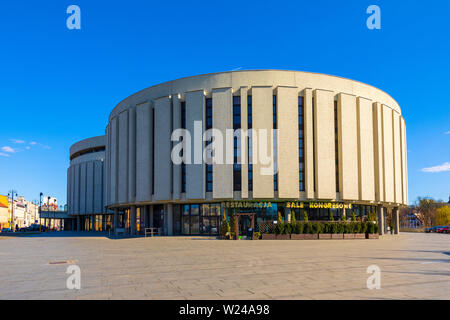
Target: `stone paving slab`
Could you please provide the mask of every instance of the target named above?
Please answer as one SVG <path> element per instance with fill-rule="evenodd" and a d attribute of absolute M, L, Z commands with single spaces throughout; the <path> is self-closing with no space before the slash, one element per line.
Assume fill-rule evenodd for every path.
<path fill-rule="evenodd" d="M 49 235 L 2 239 L 0 247 L 0 299 L 234 299 L 446 299 L 450 299 L 450 235 L 438 234 L 404 233 L 397 236 L 386 236 L 379 240 L 329 241 L 294 240 L 290 241 L 222 241 L 212 238 L 190 237 L 166 237 L 123 239 L 110 239 L 104 236 L 72 233 L 55 233 Z M 48 264 L 66 260 L 77 265 L 81 268 L 81 290 L 70 290 L 66 288 L 68 264 Z M 369 265 L 377 265 L 381 270 L 381 290 L 367 290 L 366 282 L 369 275 L 366 271 Z"/>

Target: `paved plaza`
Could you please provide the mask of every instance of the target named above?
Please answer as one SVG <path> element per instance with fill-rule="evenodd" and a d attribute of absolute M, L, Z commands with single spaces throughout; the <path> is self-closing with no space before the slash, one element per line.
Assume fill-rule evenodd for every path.
<path fill-rule="evenodd" d="M 177 237 L 114 239 L 91 234 L 56 233 L 46 236 L 0 238 L 0 299 L 450 299 L 450 235 L 403 233 L 397 236 L 386 236 L 378 240 L 221 241 L 212 238 L 192 237 Z M 71 264 L 79 265 L 81 272 L 81 290 L 66 289 L 67 268 Z M 366 272 L 369 265 L 377 265 L 381 270 L 381 289 L 368 290 L 366 283 L 370 275 Z"/>

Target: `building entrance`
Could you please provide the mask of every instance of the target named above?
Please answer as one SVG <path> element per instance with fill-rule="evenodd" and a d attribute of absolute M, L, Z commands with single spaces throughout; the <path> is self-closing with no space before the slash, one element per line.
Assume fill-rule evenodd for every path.
<path fill-rule="evenodd" d="M 153 227 L 156 228 L 164 228 L 164 205 L 155 205 L 153 210 Z"/>

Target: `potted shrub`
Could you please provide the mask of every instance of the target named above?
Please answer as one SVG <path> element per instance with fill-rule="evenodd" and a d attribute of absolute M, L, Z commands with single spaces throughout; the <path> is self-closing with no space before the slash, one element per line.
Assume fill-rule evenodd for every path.
<path fill-rule="evenodd" d="M 355 223 L 353 220 L 354 219 L 356 220 L 355 214 L 352 215 L 352 221 L 346 224 L 345 228 L 344 239 L 354 239 L 355 237 Z"/>
<path fill-rule="evenodd" d="M 301 240 L 305 239 L 305 237 L 303 233 L 304 225 L 302 222 L 296 222 L 294 226 L 293 232 L 291 234 L 291 240 Z"/>
<path fill-rule="evenodd" d="M 369 239 L 377 239 L 379 238 L 378 229 L 378 225 L 372 222 L 368 221 L 367 223 L 366 221 L 367 229 L 366 238 Z"/>
<path fill-rule="evenodd" d="M 345 224 L 340 222 L 338 223 L 334 223 L 332 237 L 332 239 L 337 239 L 339 240 L 344 238 L 345 226 Z"/>
<path fill-rule="evenodd" d="M 233 239 L 237 240 L 238 238 L 238 234 L 237 236 L 235 232 L 236 228 L 236 222 L 237 224 L 236 217 L 233 215 L 231 215 L 230 222 L 230 227 L 232 239 Z"/>
<path fill-rule="evenodd" d="M 333 223 L 324 223 L 319 227 L 320 231 L 317 238 L 322 239 L 331 239 L 332 237 L 331 232 L 333 227 Z"/>
<path fill-rule="evenodd" d="M 304 239 L 307 240 L 313 240 L 318 239 L 318 236 L 316 232 L 315 234 L 315 228 L 314 228 L 312 223 L 310 222 L 306 222 L 304 226 Z"/>
<path fill-rule="evenodd" d="M 254 231 L 252 240 L 257 240 L 261 239 L 261 233 L 259 232 L 255 232 Z"/>
<path fill-rule="evenodd" d="M 220 230 L 221 239 L 230 239 L 231 235 L 230 230 L 230 226 L 227 220 L 225 215 L 224 214 Z"/>
<path fill-rule="evenodd" d="M 362 222 L 358 222 L 356 225 L 354 235 L 354 239 L 365 239 L 366 235 L 365 237 L 366 224 Z"/>
<path fill-rule="evenodd" d="M 290 240 L 291 227 L 290 223 L 279 223 L 277 224 L 276 233 L 277 233 L 276 238 L 278 240 Z"/>

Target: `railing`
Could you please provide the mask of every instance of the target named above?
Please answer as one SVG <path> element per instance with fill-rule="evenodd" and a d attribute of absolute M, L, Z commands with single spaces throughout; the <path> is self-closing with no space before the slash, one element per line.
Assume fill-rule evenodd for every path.
<path fill-rule="evenodd" d="M 149 228 L 145 228 L 144 233 L 144 234 L 146 238 L 149 234 L 151 238 L 152 237 L 155 235 L 162 235 L 162 228 L 157 228 L 151 227 Z"/>

